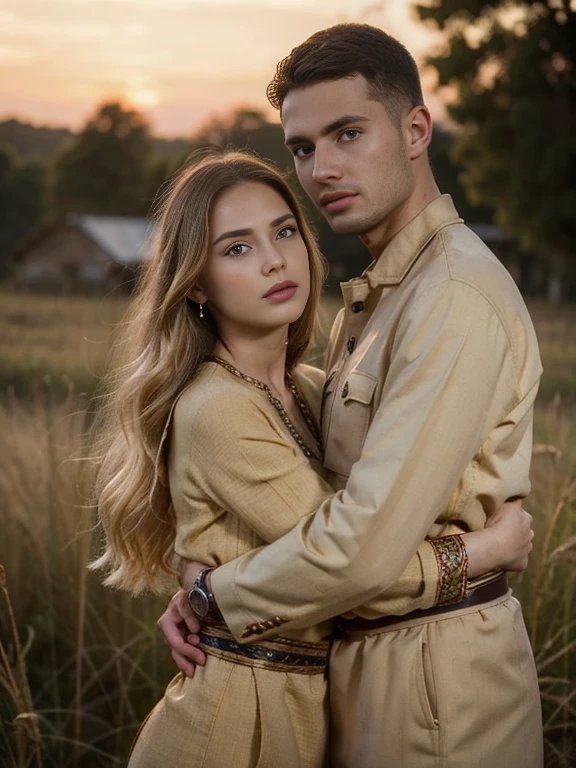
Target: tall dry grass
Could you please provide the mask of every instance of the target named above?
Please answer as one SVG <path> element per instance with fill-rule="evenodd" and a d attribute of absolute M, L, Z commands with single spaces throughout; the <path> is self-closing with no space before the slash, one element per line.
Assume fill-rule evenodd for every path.
<path fill-rule="evenodd" d="M 563 405 L 560 396 L 536 410 L 536 433 L 539 441 L 535 443 L 532 467 L 532 491 L 527 504 L 534 517 L 535 545 L 528 570 L 514 581 L 514 589 L 522 604 L 536 660 L 543 708 L 547 766 L 563 768 L 576 765 L 576 422 L 574 405 Z"/>
<path fill-rule="evenodd" d="M 161 694 L 174 669 L 154 626 L 163 604 L 151 599 L 136 600 L 105 590 L 85 568 L 93 546 L 92 519 L 79 489 L 78 476 L 86 426 L 86 399 L 78 398 L 70 382 L 76 346 L 86 343 L 62 331 L 66 316 L 62 306 L 44 336 L 42 355 L 58 337 L 63 339 L 65 368 L 53 361 L 52 373 L 64 372 L 56 384 L 40 377 L 31 351 L 25 400 L 9 396 L 0 401 L 0 579 L 0 767 L 31 766 L 82 768 L 122 765 L 137 726 Z M 561 316 L 543 305 L 534 309 L 546 370 L 543 391 L 536 413 L 533 491 L 527 505 L 535 518 L 536 544 L 529 569 L 515 580 L 515 593 L 521 598 L 536 656 L 542 694 L 548 768 L 565 768 L 576 764 L 576 417 L 576 399 L 571 394 L 576 372 L 576 327 L 574 310 L 566 309 Z M 109 328 L 105 320 L 103 332 L 89 314 L 109 316 L 101 300 L 79 299 L 73 308 L 71 326 L 83 322 L 81 334 L 89 338 L 108 338 Z M 35 296 L 23 303 L 20 296 L 19 328 L 26 327 L 25 314 L 41 316 Z M 340 304 L 327 300 L 323 306 L 323 326 L 326 331 Z M 9 360 L 17 338 L 14 331 L 9 345 L 0 343 L 0 355 Z M 319 362 L 323 339 L 313 354 Z"/>
<path fill-rule="evenodd" d="M 2 604 L 0 619 L 0 766 L 121 766 L 137 725 L 161 695 L 173 668 L 155 630 L 155 623 L 164 603 L 152 599 L 135 601 L 126 596 L 106 591 L 86 569 L 93 543 L 92 520 L 78 487 L 79 462 L 73 459 L 81 456 L 86 413 L 74 396 L 56 404 L 47 392 L 39 391 L 31 402 L 11 401 L 0 405 L 0 454 L 4 457 L 0 471 L 0 549 Z"/>

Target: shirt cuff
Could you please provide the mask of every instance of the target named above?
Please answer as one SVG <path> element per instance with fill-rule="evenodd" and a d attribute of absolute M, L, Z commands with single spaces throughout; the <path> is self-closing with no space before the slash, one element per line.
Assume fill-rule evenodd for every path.
<path fill-rule="evenodd" d="M 217 604 L 225 623 L 237 641 L 243 642 L 251 641 L 243 636 L 247 625 L 254 621 L 254 617 L 244 609 L 235 589 L 235 577 L 237 565 L 235 560 L 216 567 L 211 574 L 211 588 Z"/>
<path fill-rule="evenodd" d="M 440 574 L 438 564 L 435 547 L 433 545 L 431 540 L 426 540 L 418 550 L 422 573 L 422 579 L 423 589 L 415 608 L 424 609 L 435 607 L 439 589 Z"/>
<path fill-rule="evenodd" d="M 468 559 L 463 539 L 460 535 L 450 535 L 429 540 L 435 552 L 439 579 L 437 583 L 436 605 L 446 605 L 459 602 L 466 596 L 467 588 L 467 577 Z"/>

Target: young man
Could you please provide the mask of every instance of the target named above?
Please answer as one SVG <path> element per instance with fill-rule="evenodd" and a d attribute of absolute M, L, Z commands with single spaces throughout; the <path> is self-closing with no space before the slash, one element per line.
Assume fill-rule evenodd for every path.
<path fill-rule="evenodd" d="M 405 768 L 448 767 L 535 768 L 542 765 L 542 736 L 536 671 L 520 609 L 501 577 L 470 585 L 466 596 L 454 593 L 452 605 L 380 619 L 358 605 L 392 586 L 424 538 L 481 527 L 504 500 L 527 495 L 533 407 L 541 371 L 537 342 L 524 304 L 509 274 L 459 217 L 449 197 L 440 195 L 427 159 L 432 121 L 423 101 L 416 65 L 404 47 L 381 31 L 365 25 L 339 25 L 313 35 L 281 62 L 268 92 L 271 102 L 280 109 L 286 141 L 303 187 L 337 233 L 359 235 L 374 259 L 364 275 L 343 285 L 345 307 L 331 332 L 322 419 L 326 470 L 338 493 L 281 540 L 203 575 L 228 626 L 240 642 L 252 642 L 345 613 L 331 657 L 332 765 L 336 768 Z M 448 562 L 462 554 L 447 550 L 440 555 Z"/>

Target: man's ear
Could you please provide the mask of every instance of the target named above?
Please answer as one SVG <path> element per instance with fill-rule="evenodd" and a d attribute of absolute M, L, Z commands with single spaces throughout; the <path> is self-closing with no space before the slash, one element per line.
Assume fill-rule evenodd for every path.
<path fill-rule="evenodd" d="M 429 145 L 432 137 L 433 121 L 427 106 L 419 105 L 411 110 L 406 119 L 410 138 L 410 143 L 408 149 L 409 159 L 413 160 L 418 158 L 425 152 Z"/>
<path fill-rule="evenodd" d="M 203 304 L 207 302 L 208 298 L 201 288 L 197 284 L 187 293 L 187 297 L 193 301 L 199 304 Z"/>

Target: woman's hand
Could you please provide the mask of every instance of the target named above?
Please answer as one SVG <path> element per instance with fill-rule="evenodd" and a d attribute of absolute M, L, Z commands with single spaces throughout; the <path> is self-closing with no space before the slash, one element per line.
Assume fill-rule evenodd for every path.
<path fill-rule="evenodd" d="M 504 503 L 487 521 L 484 529 L 464 534 L 462 536 L 468 556 L 468 578 L 474 578 L 495 569 L 501 569 L 511 571 L 522 571 L 527 567 L 529 555 L 533 547 L 532 516 L 522 508 L 522 500 Z"/>
<path fill-rule="evenodd" d="M 170 647 L 172 657 L 180 670 L 187 676 L 193 678 L 197 665 L 204 666 L 207 657 L 197 646 L 199 642 L 198 632 L 201 626 L 199 621 L 190 608 L 187 598 L 187 590 L 181 588 L 172 598 L 165 611 L 158 620 L 157 625 L 163 633 L 166 644 Z"/>
<path fill-rule="evenodd" d="M 202 570 L 207 567 L 205 564 L 193 561 L 187 561 L 183 560 L 180 569 L 180 584 L 183 590 L 187 592 L 191 590 L 194 586 L 196 579 Z"/>
<path fill-rule="evenodd" d="M 180 670 L 187 676 L 193 678 L 197 664 L 203 666 L 207 660 L 205 654 L 197 647 L 200 641 L 199 634 L 201 627 L 200 621 L 191 609 L 187 597 L 189 591 L 194 585 L 198 575 L 205 565 L 197 562 L 183 560 L 180 569 L 180 583 L 182 588 L 173 596 L 168 606 L 157 622 L 157 626 L 163 633 L 166 644 L 170 647 L 172 657 Z M 208 578 L 207 587 L 212 587 Z"/>

